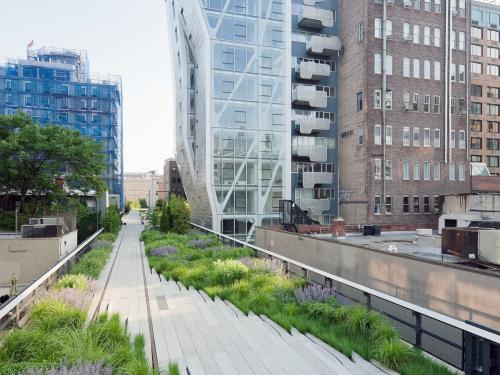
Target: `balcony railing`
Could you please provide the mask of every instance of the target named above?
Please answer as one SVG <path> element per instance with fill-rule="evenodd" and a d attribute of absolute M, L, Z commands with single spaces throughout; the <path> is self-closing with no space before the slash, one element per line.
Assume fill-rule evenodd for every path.
<path fill-rule="evenodd" d="M 299 199 L 301 200 L 297 200 L 297 204 L 301 207 L 302 210 L 307 211 L 309 215 L 316 214 L 321 214 L 326 211 L 330 211 L 330 207 L 331 199 Z"/>
<path fill-rule="evenodd" d="M 327 145 L 320 144 L 318 145 L 296 145 L 295 156 L 307 157 L 314 162 L 327 162 Z"/>
<path fill-rule="evenodd" d="M 299 105 L 306 105 L 311 107 L 322 108 L 327 108 L 327 94 L 325 91 L 321 91 L 317 90 L 315 86 L 297 85 L 293 90 L 293 100 L 294 104 Z"/>
<path fill-rule="evenodd" d="M 322 79 L 330 76 L 330 66 L 326 64 L 319 63 L 312 61 L 302 61 L 296 69 L 297 75 L 300 79 L 318 81 Z"/>
<path fill-rule="evenodd" d="M 303 174 L 302 183 L 304 188 L 314 188 L 315 185 L 320 184 L 332 184 L 333 182 L 333 173 L 331 172 L 303 172 Z"/>
<path fill-rule="evenodd" d="M 335 36 L 329 36 L 313 35 L 307 43 L 307 51 L 309 54 L 327 56 L 331 56 L 335 51 L 339 51 L 341 48 L 341 42 L 339 38 Z"/>
<path fill-rule="evenodd" d="M 300 13 L 299 12 L 298 22 L 299 26 L 308 28 L 317 29 L 322 29 L 325 27 L 333 27 L 334 18 L 333 17 L 333 12 L 329 10 L 321 9 L 311 6 L 304 5 Z"/>
<path fill-rule="evenodd" d="M 330 129 L 330 120 L 325 118 L 305 117 L 302 117 L 295 119 L 295 123 L 299 125 L 299 129 L 300 133 L 305 134 L 310 134 L 314 132 L 328 130 Z"/>

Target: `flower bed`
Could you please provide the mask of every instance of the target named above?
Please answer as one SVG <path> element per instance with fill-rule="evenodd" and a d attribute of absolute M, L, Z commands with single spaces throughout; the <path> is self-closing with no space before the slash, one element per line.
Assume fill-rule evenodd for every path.
<path fill-rule="evenodd" d="M 334 290 L 313 286 L 305 279 L 298 277 L 291 278 L 286 275 L 281 262 L 255 258 L 253 250 L 246 248 L 229 248 L 214 242 L 215 238 L 198 234 L 180 235 L 171 233 L 163 234 L 154 230 L 146 230 L 142 235 L 150 266 L 165 276 L 202 290 L 212 297 L 218 296 L 231 302 L 245 313 L 252 311 L 257 314 L 264 314 L 289 331 L 294 327 L 303 332 L 309 332 L 348 356 L 355 352 L 367 359 L 376 359 L 386 366 L 403 374 L 449 374 L 448 369 L 424 357 L 420 351 L 410 347 L 400 339 L 398 334 L 382 315 L 361 305 L 349 305 L 341 304 L 344 300 Z M 167 246 L 175 246 L 176 252 L 162 256 L 152 256 L 151 250 Z M 212 244 L 203 249 L 196 245 L 201 241 Z"/>

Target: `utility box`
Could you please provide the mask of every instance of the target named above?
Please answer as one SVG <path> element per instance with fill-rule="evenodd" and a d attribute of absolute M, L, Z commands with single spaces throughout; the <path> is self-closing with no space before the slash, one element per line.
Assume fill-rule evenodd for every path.
<path fill-rule="evenodd" d="M 442 233 L 442 254 L 446 254 L 469 259 L 478 259 L 478 244 L 479 228 L 443 228 Z"/>
<path fill-rule="evenodd" d="M 481 230 L 479 233 L 479 247 L 478 251 L 479 259 L 486 262 L 495 264 L 500 266 L 500 230 Z"/>

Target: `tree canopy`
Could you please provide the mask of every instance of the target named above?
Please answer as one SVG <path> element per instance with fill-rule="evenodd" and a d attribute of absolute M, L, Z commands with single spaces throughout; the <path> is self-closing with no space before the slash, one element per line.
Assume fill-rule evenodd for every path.
<path fill-rule="evenodd" d="M 23 113 L 7 116 L 0 116 L 0 181 L 0 192 L 4 195 L 15 193 L 21 195 L 21 205 L 28 194 L 39 197 L 58 191 L 57 180 L 62 178 L 67 188 L 83 191 L 95 190 L 98 194 L 106 189 L 106 185 L 101 176 L 105 167 L 104 156 L 100 145 L 91 138 L 83 136 L 77 131 L 54 125 L 40 126 L 32 121 L 30 117 Z"/>

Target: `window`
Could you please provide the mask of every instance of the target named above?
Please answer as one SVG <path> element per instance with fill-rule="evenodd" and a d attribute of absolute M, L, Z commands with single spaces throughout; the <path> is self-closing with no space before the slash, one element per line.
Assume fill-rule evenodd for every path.
<path fill-rule="evenodd" d="M 440 63 L 439 61 L 435 61 L 434 64 L 434 79 L 436 80 L 440 80 L 440 76 L 441 70 Z"/>
<path fill-rule="evenodd" d="M 461 161 L 458 165 L 459 169 L 459 175 L 458 177 L 459 181 L 465 181 L 465 164 L 462 162 Z"/>
<path fill-rule="evenodd" d="M 414 78 L 420 78 L 420 60 L 418 59 L 414 59 L 413 62 L 413 74 Z"/>
<path fill-rule="evenodd" d="M 430 162 L 428 161 L 424 161 L 423 166 L 423 179 L 427 181 L 428 180 L 430 180 Z"/>
<path fill-rule="evenodd" d="M 382 20 L 379 18 L 375 18 L 374 21 L 374 33 L 375 31 L 374 37 L 377 38 L 382 38 Z"/>
<path fill-rule="evenodd" d="M 389 180 L 392 180 L 392 160 L 386 160 L 385 173 L 385 178 Z"/>
<path fill-rule="evenodd" d="M 423 212 L 426 213 L 430 213 L 430 197 L 428 195 L 424 195 L 423 198 Z"/>
<path fill-rule="evenodd" d="M 403 160 L 403 172 L 402 179 L 405 180 L 409 180 L 410 178 L 409 165 L 409 161 L 407 160 Z"/>
<path fill-rule="evenodd" d="M 440 129 L 434 129 L 434 147 L 436 148 L 440 148 Z"/>
<path fill-rule="evenodd" d="M 392 75 L 392 55 L 386 55 L 386 74 L 388 75 Z"/>
<path fill-rule="evenodd" d="M 455 130 L 451 130 L 450 137 L 450 146 L 451 148 L 455 148 L 456 146 L 456 132 Z"/>
<path fill-rule="evenodd" d="M 434 46 L 436 47 L 440 47 L 441 43 L 440 44 L 441 39 L 441 37 L 440 39 L 441 33 L 440 28 L 435 28 L 434 31 Z"/>
<path fill-rule="evenodd" d="M 474 74 L 482 74 L 482 64 L 477 62 L 471 62 L 471 72 Z"/>
<path fill-rule="evenodd" d="M 455 168 L 455 164 L 454 162 L 450 162 L 449 165 L 449 180 L 451 181 L 455 181 L 455 172 L 456 172 Z"/>
<path fill-rule="evenodd" d="M 406 77 L 410 77 L 410 59 L 408 58 L 403 58 L 403 76 Z"/>
<path fill-rule="evenodd" d="M 379 54 L 375 54 L 374 57 L 374 73 L 377 74 L 382 74 L 382 64 L 381 55 Z"/>
<path fill-rule="evenodd" d="M 405 195 L 404 197 L 403 195 L 403 213 L 409 213 L 410 211 L 409 207 L 410 205 L 409 200 L 409 196 Z"/>
<path fill-rule="evenodd" d="M 358 42 L 362 42 L 364 37 L 364 26 L 363 22 L 359 22 L 361 23 L 358 23 L 358 29 L 357 27 L 358 35 Z"/>
<path fill-rule="evenodd" d="M 488 47 L 488 57 L 491 58 L 498 59 L 499 57 L 499 49 L 494 47 Z"/>
<path fill-rule="evenodd" d="M 381 145 L 382 143 L 382 134 L 381 125 L 375 125 L 374 130 L 374 144 L 377 145 Z"/>
<path fill-rule="evenodd" d="M 472 26 L 471 29 L 471 37 L 474 38 L 482 39 L 483 38 L 482 33 L 482 28 Z"/>
<path fill-rule="evenodd" d="M 388 110 L 392 110 L 392 90 L 387 90 L 386 93 L 385 97 L 385 101 L 386 109 Z"/>
<path fill-rule="evenodd" d="M 420 200 L 419 196 L 414 196 L 413 199 L 413 212 L 415 213 L 419 213 L 420 209 Z"/>
<path fill-rule="evenodd" d="M 424 128 L 424 147 L 430 147 L 430 129 L 428 128 Z"/>
<path fill-rule="evenodd" d="M 471 87 L 471 96 L 482 97 L 482 86 L 480 85 L 476 85 L 472 84 Z M 488 96 L 489 98 L 489 94 L 488 92 Z"/>
<path fill-rule="evenodd" d="M 471 44 L 471 55 L 473 56 L 482 57 L 482 47 L 481 45 Z"/>
<path fill-rule="evenodd" d="M 487 90 L 487 97 L 490 98 L 496 99 L 500 99 L 500 88 L 496 87 L 488 87 Z M 481 87 L 480 85 L 479 87 Z"/>
<path fill-rule="evenodd" d="M 429 60 L 424 60 L 424 79 L 430 80 L 431 78 L 431 64 Z"/>
<path fill-rule="evenodd" d="M 487 141 L 487 149 L 490 150 L 499 150 L 499 139 L 488 138 Z"/>
<path fill-rule="evenodd" d="M 471 102 L 470 105 L 470 110 L 472 114 L 481 114 L 482 112 L 482 104 L 478 102 Z"/>
<path fill-rule="evenodd" d="M 453 30 L 451 33 L 451 41 L 450 41 L 452 49 L 456 49 L 456 31 Z"/>
<path fill-rule="evenodd" d="M 420 10 L 420 0 L 413 0 L 413 5 L 415 10 Z"/>
<path fill-rule="evenodd" d="M 404 92 L 403 95 L 403 108 L 405 111 L 409 111 L 410 109 L 410 94 L 408 92 Z"/>
<path fill-rule="evenodd" d="M 434 161 L 434 180 L 440 180 L 441 176 L 440 165 L 441 165 L 439 161 Z"/>
<path fill-rule="evenodd" d="M 381 90 L 377 89 L 375 89 L 374 92 L 374 108 L 377 109 L 381 109 Z"/>
<path fill-rule="evenodd" d="M 386 196 L 385 211 L 386 214 L 392 214 L 392 196 Z"/>
<path fill-rule="evenodd" d="M 413 166 L 413 179 L 416 180 L 420 180 L 420 172 L 419 161 L 414 161 Z"/>
<path fill-rule="evenodd" d="M 374 214 L 376 215 L 380 215 L 381 213 L 381 196 L 379 195 L 375 195 L 374 198 Z"/>
<path fill-rule="evenodd" d="M 413 43 L 418 44 L 419 44 L 420 29 L 419 25 L 413 25 Z"/>
<path fill-rule="evenodd" d="M 375 174 L 374 178 L 379 181 L 382 177 L 382 160 L 378 158 L 375 158 L 374 161 Z"/>
<path fill-rule="evenodd" d="M 499 76 L 499 67 L 498 65 L 488 64 L 487 69 L 487 74 L 493 76 Z"/>
<path fill-rule="evenodd" d="M 452 63 L 450 67 L 450 71 L 451 81 L 454 82 L 456 81 L 456 64 Z"/>
<path fill-rule="evenodd" d="M 470 145 L 471 149 L 482 149 L 482 138 L 472 137 L 471 138 L 471 143 Z"/>
<path fill-rule="evenodd" d="M 409 146 L 410 144 L 410 128 L 408 127 L 404 127 L 403 130 L 403 146 Z"/>
<path fill-rule="evenodd" d="M 454 97 L 452 97 L 450 98 L 451 102 L 451 114 L 456 114 L 456 98 Z"/>
<path fill-rule="evenodd" d="M 419 129 L 420 128 L 414 127 L 413 130 L 413 146 L 420 146 Z"/>
<path fill-rule="evenodd" d="M 500 123 L 498 122 L 489 121 L 488 124 L 488 132 L 491 133 L 499 133 L 500 129 Z"/>
<path fill-rule="evenodd" d="M 480 155 L 471 155 L 471 162 L 482 162 L 482 156 Z"/>
<path fill-rule="evenodd" d="M 488 115 L 493 116 L 499 116 L 500 113 L 499 106 L 494 104 L 489 104 L 487 105 L 488 111 Z"/>
<path fill-rule="evenodd" d="M 403 26 L 403 39 L 406 41 L 412 40 L 412 37 L 410 29 L 410 24 L 406 23 L 404 23 Z"/>
<path fill-rule="evenodd" d="M 429 113 L 430 111 L 430 95 L 426 94 L 424 96 L 424 107 L 423 109 L 424 113 Z"/>
<path fill-rule="evenodd" d="M 499 156 L 487 156 L 487 166 L 490 167 L 499 167 Z"/>
<path fill-rule="evenodd" d="M 359 128 L 358 143 L 359 145 L 363 145 L 364 143 L 364 128 Z"/>
<path fill-rule="evenodd" d="M 424 29 L 424 45 L 425 45 L 429 46 L 431 43 L 431 30 L 429 26 L 425 26 Z"/>
<path fill-rule="evenodd" d="M 363 109 L 363 94 L 362 92 L 358 92 L 356 95 L 357 101 L 357 111 L 362 111 Z"/>
<path fill-rule="evenodd" d="M 496 42 L 500 41 L 500 32 L 496 30 L 490 30 L 492 29 L 488 30 L 488 39 L 491 41 L 496 41 Z"/>
<path fill-rule="evenodd" d="M 465 131 L 464 130 L 460 130 L 459 133 L 459 149 L 465 149 L 466 145 L 465 135 Z"/>
<path fill-rule="evenodd" d="M 440 97 L 439 95 L 435 95 L 434 98 L 434 110 L 433 108 L 434 113 L 439 114 L 440 112 Z"/>
<path fill-rule="evenodd" d="M 392 145 L 393 134 L 393 130 L 392 126 L 386 126 L 386 145 Z"/>
<path fill-rule="evenodd" d="M 414 112 L 418 112 L 419 110 L 419 95 L 418 93 L 414 93 L 413 98 L 413 110 Z"/>
<path fill-rule="evenodd" d="M 439 213 L 440 211 L 440 205 L 441 207 L 440 201 L 440 197 L 439 195 L 435 195 L 434 197 L 433 204 L 433 208 L 435 213 Z"/>
<path fill-rule="evenodd" d="M 459 34 L 459 38 L 458 49 L 461 50 L 465 50 L 465 32 L 460 31 Z"/>
<path fill-rule="evenodd" d="M 434 11 L 437 13 L 441 13 L 441 0 L 434 0 Z"/>

